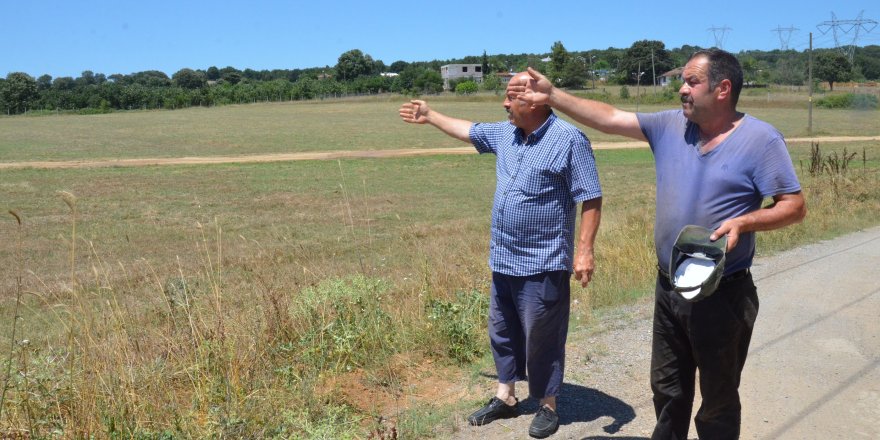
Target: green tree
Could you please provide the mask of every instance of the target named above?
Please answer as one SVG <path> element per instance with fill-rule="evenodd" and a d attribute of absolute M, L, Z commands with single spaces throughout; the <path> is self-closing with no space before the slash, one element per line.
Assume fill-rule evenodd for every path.
<path fill-rule="evenodd" d="M 549 71 L 549 78 L 555 85 L 561 85 L 562 78 L 566 66 L 569 62 L 570 56 L 561 41 L 556 41 L 551 48 Z"/>
<path fill-rule="evenodd" d="M 215 81 L 219 80 L 221 76 L 220 70 L 215 66 L 212 66 L 207 69 L 206 73 L 206 77 L 208 80 Z"/>
<path fill-rule="evenodd" d="M 240 72 L 236 71 L 229 71 L 222 74 L 221 79 L 225 82 L 233 85 L 237 84 L 242 80 L 242 76 Z"/>
<path fill-rule="evenodd" d="M 60 90 L 72 90 L 75 86 L 75 80 L 71 77 L 59 77 L 54 79 L 52 85 L 53 89 Z"/>
<path fill-rule="evenodd" d="M 439 71 L 431 69 L 425 69 L 415 80 L 413 84 L 415 89 L 423 93 L 440 93 L 443 89 L 443 81 Z"/>
<path fill-rule="evenodd" d="M 620 63 L 618 75 L 623 79 L 625 84 L 635 84 L 638 82 L 642 84 L 652 84 L 652 58 L 653 60 L 654 74 L 659 75 L 676 67 L 669 51 L 665 50 L 665 44 L 661 41 L 649 40 L 642 40 L 634 43 L 630 48 L 625 51 L 624 56 L 620 59 Z"/>
<path fill-rule="evenodd" d="M 418 65 L 412 63 L 404 70 L 391 82 L 391 90 L 399 93 L 416 95 L 423 93 L 440 93 L 443 89 L 443 81 L 438 70 L 431 68 Z"/>
<path fill-rule="evenodd" d="M 744 81 L 745 84 L 754 84 L 757 82 L 758 74 L 758 61 L 753 57 L 746 57 L 742 59 L 741 58 L 740 63 L 743 71 Z"/>
<path fill-rule="evenodd" d="M 771 70 L 771 74 L 769 81 L 777 84 L 796 85 L 801 85 L 805 83 L 807 70 L 806 63 L 795 54 L 777 59 L 775 63 L 775 67 Z"/>
<path fill-rule="evenodd" d="M 42 91 L 50 89 L 52 85 L 52 76 L 47 74 L 43 74 L 36 80 L 38 91 Z"/>
<path fill-rule="evenodd" d="M 81 86 L 85 86 L 92 85 L 96 83 L 95 78 L 95 73 L 89 70 L 85 70 L 87 71 L 83 71 L 80 77 L 76 79 L 77 85 Z"/>
<path fill-rule="evenodd" d="M 876 45 L 871 45 L 858 49 L 853 63 L 859 67 L 866 80 L 873 81 L 880 80 L 880 46 Z"/>
<path fill-rule="evenodd" d="M 846 56 L 836 51 L 826 51 L 817 55 L 815 62 L 814 74 L 816 78 L 829 82 L 829 87 L 833 92 L 833 83 L 838 82 L 849 81 L 852 77 L 852 66 Z"/>
<path fill-rule="evenodd" d="M 571 57 L 564 67 L 562 72 L 558 80 L 560 85 L 563 87 L 576 88 L 583 88 L 587 80 L 587 69 L 584 64 L 585 62 L 580 58 Z"/>
<path fill-rule="evenodd" d="M 0 93 L 7 106 L 7 113 L 16 114 L 26 111 L 38 98 L 37 84 L 34 78 L 23 72 L 12 72 L 7 75 L 6 80 Z"/>
<path fill-rule="evenodd" d="M 493 91 L 497 95 L 501 88 L 501 83 L 497 75 L 493 72 L 488 74 L 484 72 L 483 79 L 481 86 L 482 89 L 488 91 Z"/>
<path fill-rule="evenodd" d="M 390 72 L 399 73 L 401 72 L 409 66 L 409 63 L 402 61 L 399 60 L 392 63 L 388 69 Z"/>
<path fill-rule="evenodd" d="M 353 49 L 340 55 L 336 67 L 336 72 L 337 76 L 340 81 L 350 81 L 362 75 L 368 75 L 373 73 L 374 63 L 371 57 L 358 49 Z"/>
<path fill-rule="evenodd" d="M 172 77 L 172 80 L 175 85 L 184 89 L 198 89 L 204 87 L 206 84 L 206 76 L 202 73 L 188 68 L 184 68 L 175 73 Z"/>
<path fill-rule="evenodd" d="M 150 71 L 136 72 L 126 77 L 127 82 L 142 84 L 148 87 L 167 87 L 172 85 L 172 81 L 164 72 L 152 70 Z"/>

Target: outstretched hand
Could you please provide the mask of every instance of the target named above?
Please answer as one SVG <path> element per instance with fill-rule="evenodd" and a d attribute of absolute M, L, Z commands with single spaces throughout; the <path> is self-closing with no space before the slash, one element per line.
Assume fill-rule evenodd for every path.
<path fill-rule="evenodd" d="M 426 102 L 422 100 L 412 100 L 408 103 L 404 103 L 399 110 L 399 114 L 403 121 L 409 123 L 424 124 L 428 122 L 427 116 L 431 111 Z"/>
<path fill-rule="evenodd" d="M 533 68 L 529 67 L 527 72 L 531 78 L 527 81 L 511 81 L 507 87 L 506 92 L 513 99 L 519 99 L 533 105 L 545 105 L 550 103 L 550 95 L 553 88 L 552 84 L 549 79 Z"/>

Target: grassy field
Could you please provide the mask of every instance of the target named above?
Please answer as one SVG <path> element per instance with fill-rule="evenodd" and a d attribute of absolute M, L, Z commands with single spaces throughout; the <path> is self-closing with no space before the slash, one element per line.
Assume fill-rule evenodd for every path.
<path fill-rule="evenodd" d="M 405 97 L 384 97 L 333 101 L 319 101 L 198 108 L 175 111 L 144 111 L 122 112 L 100 115 L 69 115 L 30 117 L 0 117 L 0 162 L 47 160 L 101 159 L 230 155 L 346 150 L 372 150 L 461 146 L 459 142 L 432 130 L 415 131 L 398 120 L 397 109 Z M 778 91 L 755 96 L 743 95 L 741 109 L 773 124 L 788 137 L 807 135 L 808 119 L 805 96 Z M 880 134 L 877 112 L 813 109 L 813 134 L 863 136 Z M 445 97 L 429 98 L 437 110 L 475 121 L 498 121 L 506 118 L 500 98 L 490 94 L 464 99 Z M 620 138 L 588 130 L 588 135 L 595 141 L 612 141 Z M 675 107 L 674 103 L 662 105 L 638 105 L 638 111 L 652 111 Z M 631 102 L 621 106 L 630 110 L 637 110 Z M 791 108 L 800 101 L 800 108 Z"/>
<path fill-rule="evenodd" d="M 0 221 L 0 338 L 0 378 L 8 379 L 0 415 L 0 435 L 197 438 L 209 437 L 358 438 L 380 427 L 379 416 L 396 420 L 404 438 L 425 437 L 436 431 L 447 408 L 430 405 L 441 385 L 469 380 L 466 366 L 486 360 L 484 312 L 489 273 L 486 264 L 489 216 L 494 185 L 494 157 L 476 155 L 231 165 L 45 170 L 3 170 L 0 185 L 5 221 Z M 411 127 L 396 120 L 397 99 L 220 107 L 169 112 L 136 112 L 105 115 L 0 118 L 0 161 L 225 154 L 457 145 L 426 127 Z M 588 323 L 595 309 L 631 301 L 648 293 L 652 282 L 653 161 L 648 149 L 596 151 L 605 196 L 596 281 L 587 290 L 575 288 L 575 322 Z M 809 173 L 815 159 L 808 144 L 792 145 L 792 153 L 811 211 L 803 225 L 761 235 L 759 250 L 767 253 L 874 225 L 880 205 L 880 144 L 860 142 L 819 145 L 826 172 Z M 479 120 L 498 120 L 504 115 L 492 96 L 461 100 L 438 98 L 435 108 Z M 857 127 L 861 113 L 843 112 L 824 115 L 830 135 L 877 135 L 877 123 Z M 783 124 L 793 111 L 754 106 L 749 112 Z M 797 135 L 797 118 L 792 117 L 787 135 Z M 413 392 L 422 383 L 431 383 L 435 391 Z M 843 153 L 857 153 L 841 170 Z M 345 392 L 353 386 L 364 392 L 360 397 Z M 67 205 L 59 190 L 76 196 Z M 20 320 L 11 319 L 19 303 Z"/>

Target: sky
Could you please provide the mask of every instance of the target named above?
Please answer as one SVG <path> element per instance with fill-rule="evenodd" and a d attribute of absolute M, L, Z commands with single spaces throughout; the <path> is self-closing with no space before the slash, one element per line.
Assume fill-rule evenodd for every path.
<path fill-rule="evenodd" d="M 731 52 L 780 49 L 785 39 L 790 49 L 808 50 L 811 31 L 814 49 L 836 47 L 833 28 L 819 25 L 838 19 L 837 40 L 840 44 L 875 45 L 880 45 L 880 3 L 875 0 L 845 0 L 841 2 L 791 0 L 684 3 L 655 1 L 593 2 L 578 0 L 485 2 L 453 0 L 426 2 L 323 0 L 299 1 L 237 0 L 191 1 L 49 0 L 39 1 L 1 0 L 3 49 L 0 53 L 0 76 L 22 71 L 36 78 L 41 75 L 79 77 L 84 70 L 111 75 L 159 69 L 170 76 L 182 68 L 205 69 L 212 66 L 262 70 L 334 66 L 342 53 L 355 48 L 388 65 L 400 59 L 407 62 L 456 59 L 471 55 L 493 54 L 548 53 L 554 42 L 559 41 L 570 51 L 629 47 L 638 40 L 661 40 L 670 49 L 687 45 L 709 47 L 718 45 Z M 857 27 L 844 22 L 860 18 L 866 23 Z"/>

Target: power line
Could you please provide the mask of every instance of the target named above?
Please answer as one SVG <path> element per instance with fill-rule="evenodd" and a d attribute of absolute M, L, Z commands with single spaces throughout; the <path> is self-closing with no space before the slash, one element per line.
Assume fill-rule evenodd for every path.
<path fill-rule="evenodd" d="M 707 30 L 712 32 L 715 40 L 715 47 L 720 48 L 718 49 L 723 49 L 723 41 L 727 32 L 733 30 L 725 25 L 721 27 L 716 27 L 714 26 L 707 29 Z"/>
<path fill-rule="evenodd" d="M 863 19 L 864 11 L 861 11 L 856 19 L 850 20 L 838 20 L 834 12 L 831 13 L 832 20 L 822 22 L 816 26 L 824 36 L 830 29 L 832 31 L 837 49 L 849 59 L 851 64 L 853 61 L 854 53 L 858 43 L 860 31 L 864 30 L 867 34 L 877 27 L 878 22 L 872 19 Z M 855 31 L 850 44 L 840 44 L 844 34 L 850 33 L 851 31 Z"/>
<path fill-rule="evenodd" d="M 788 50 L 791 37 L 794 31 L 798 31 L 800 29 L 794 27 L 784 28 L 779 26 L 775 29 L 771 29 L 771 32 L 777 32 L 780 40 L 780 47 L 782 51 Z M 787 36 L 783 37 L 783 32 L 787 32 Z"/>

